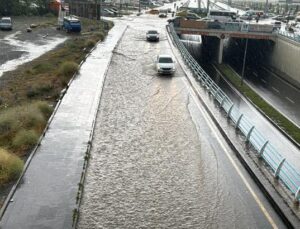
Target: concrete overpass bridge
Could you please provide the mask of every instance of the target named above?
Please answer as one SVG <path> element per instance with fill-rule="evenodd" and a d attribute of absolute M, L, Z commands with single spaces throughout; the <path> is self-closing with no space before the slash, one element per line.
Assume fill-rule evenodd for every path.
<path fill-rule="evenodd" d="M 245 39 L 268 40 L 272 41 L 274 43 L 274 47 L 269 54 L 269 64 L 280 72 L 284 72 L 289 77 L 288 81 L 295 85 L 300 85 L 300 65 L 297 63 L 300 58 L 300 35 L 292 34 L 282 31 L 274 31 L 273 25 L 267 24 L 245 23 L 232 22 L 226 23 L 203 21 L 188 20 L 182 18 L 176 19 L 173 21 L 175 31 L 179 35 L 183 34 L 200 35 L 208 37 L 215 37 L 219 38 L 218 59 L 218 63 L 222 63 L 223 59 L 223 50 L 225 38 L 238 38 Z"/>
<path fill-rule="evenodd" d="M 219 38 L 218 63 L 222 63 L 223 58 L 224 38 L 235 38 L 265 40 L 270 40 L 274 42 L 276 41 L 276 33 L 274 33 L 274 29 L 273 25 L 267 24 L 256 24 L 250 23 L 228 22 L 225 23 L 208 21 L 203 21 L 187 20 L 182 18 L 174 22 L 174 26 L 176 33 L 180 35 L 185 34 L 197 35 L 210 36 Z"/>

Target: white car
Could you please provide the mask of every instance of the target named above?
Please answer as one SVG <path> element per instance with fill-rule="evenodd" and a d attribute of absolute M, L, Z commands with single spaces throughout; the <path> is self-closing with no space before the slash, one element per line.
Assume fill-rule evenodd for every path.
<path fill-rule="evenodd" d="M 157 58 L 156 63 L 156 67 L 158 74 L 173 74 L 175 71 L 175 61 L 172 56 L 168 55 L 158 55 Z"/>
<path fill-rule="evenodd" d="M 154 30 L 150 30 L 146 33 L 146 37 L 147 41 L 159 41 L 159 35 L 158 31 Z"/>
<path fill-rule="evenodd" d="M 12 26 L 12 21 L 10 17 L 2 17 L 0 21 L 0 29 L 3 30 L 12 30 L 13 24 Z"/>

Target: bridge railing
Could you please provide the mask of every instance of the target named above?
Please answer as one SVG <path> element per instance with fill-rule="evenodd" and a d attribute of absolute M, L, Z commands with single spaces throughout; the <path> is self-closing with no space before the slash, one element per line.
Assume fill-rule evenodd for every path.
<path fill-rule="evenodd" d="M 287 38 L 291 39 L 297 42 L 300 42 L 300 34 L 296 34 L 285 31 L 279 30 L 278 33 L 279 36 L 283 36 Z"/>
<path fill-rule="evenodd" d="M 275 29 L 273 25 L 269 24 L 246 23 L 244 22 L 230 22 L 208 21 L 203 21 L 189 20 L 182 18 L 173 19 L 177 29 L 183 29 L 214 30 L 232 32 L 241 32 L 254 33 L 271 34 L 275 32 Z"/>
<path fill-rule="evenodd" d="M 180 40 L 174 29 L 172 22 L 168 27 L 171 35 L 186 64 L 190 67 L 193 72 L 194 76 L 200 83 L 214 98 L 214 99 L 226 113 L 227 117 L 231 119 L 236 129 L 240 131 L 244 136 L 247 143 L 252 145 L 256 152 L 256 156 L 263 160 L 265 164 L 271 171 L 275 178 L 279 179 L 290 191 L 293 194 L 296 201 L 300 201 L 300 174 L 293 165 L 286 161 L 286 160 L 275 148 L 259 131 L 251 122 L 235 105 L 232 101 L 201 67 L 191 55 Z"/>

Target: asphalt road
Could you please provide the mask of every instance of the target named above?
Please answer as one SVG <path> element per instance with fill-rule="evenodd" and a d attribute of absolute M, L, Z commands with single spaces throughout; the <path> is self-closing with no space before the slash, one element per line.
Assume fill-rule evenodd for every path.
<path fill-rule="evenodd" d="M 248 83 L 254 90 L 274 107 L 278 110 L 299 127 L 300 127 L 300 89 L 296 87 L 284 80 L 276 74 L 264 67 L 260 67 L 255 69 L 251 68 L 247 69 L 246 75 L 246 79 Z"/>
<path fill-rule="evenodd" d="M 129 26 L 115 52 L 108 70 L 96 121 L 90 161 L 85 184 L 78 228 L 82 229 L 87 228 L 284 228 L 283 224 L 236 158 L 193 93 L 183 71 L 178 64 L 174 77 L 158 76 L 155 70 L 154 61 L 157 54 L 172 54 L 165 30 L 165 19 L 160 19 L 155 15 L 143 15 L 139 17 L 131 17 L 124 20 Z M 150 43 L 145 40 L 146 30 L 159 29 L 161 38 L 159 43 Z"/>

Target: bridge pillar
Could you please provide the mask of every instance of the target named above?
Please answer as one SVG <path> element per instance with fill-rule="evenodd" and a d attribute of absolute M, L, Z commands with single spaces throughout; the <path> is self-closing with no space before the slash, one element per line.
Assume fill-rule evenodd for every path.
<path fill-rule="evenodd" d="M 223 59 L 223 53 L 224 43 L 224 39 L 220 38 L 219 46 L 218 59 L 218 63 L 221 64 Z"/>

